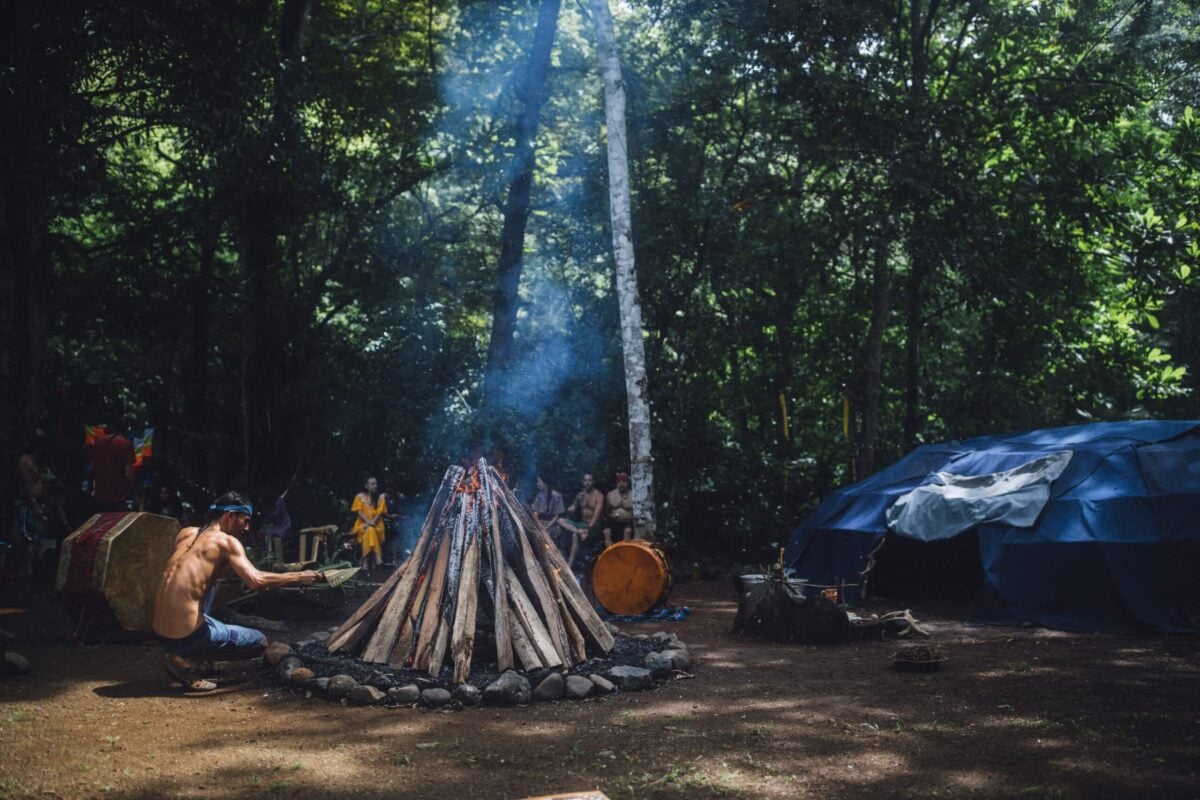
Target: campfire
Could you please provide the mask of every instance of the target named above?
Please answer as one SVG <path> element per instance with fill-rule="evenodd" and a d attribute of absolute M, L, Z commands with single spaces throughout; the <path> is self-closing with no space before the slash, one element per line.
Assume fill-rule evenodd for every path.
<path fill-rule="evenodd" d="M 613 648 L 613 636 L 593 609 L 557 548 L 493 467 L 482 458 L 471 468 L 455 466 L 447 470 L 410 558 L 328 639 L 329 653 L 340 652 L 389 667 L 420 669 L 437 678 L 449 659 L 456 685 L 467 679 L 476 649 L 492 654 L 500 673 L 519 663 L 525 671 L 573 666 L 587 660 L 589 646 L 606 655 Z"/>

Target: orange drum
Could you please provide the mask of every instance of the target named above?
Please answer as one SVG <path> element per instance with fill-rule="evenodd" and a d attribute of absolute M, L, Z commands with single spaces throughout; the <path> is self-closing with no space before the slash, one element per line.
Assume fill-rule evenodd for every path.
<path fill-rule="evenodd" d="M 610 613 L 635 615 L 650 611 L 666 601 L 672 585 L 669 565 L 665 556 L 659 549 L 644 541 L 628 540 L 616 543 L 602 552 L 597 558 L 592 571 L 592 586 L 596 598 Z"/>

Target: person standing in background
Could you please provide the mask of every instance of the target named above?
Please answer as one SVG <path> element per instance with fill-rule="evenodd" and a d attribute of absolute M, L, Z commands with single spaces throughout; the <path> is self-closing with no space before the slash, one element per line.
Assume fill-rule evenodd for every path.
<path fill-rule="evenodd" d="M 268 559 L 276 563 L 283 563 L 283 540 L 292 527 L 292 522 L 285 501 L 287 489 L 276 500 L 270 511 L 266 516 L 260 528 L 265 539 Z"/>
<path fill-rule="evenodd" d="M 92 494 L 93 504 L 93 513 L 128 511 L 128 502 L 132 496 L 135 455 L 132 443 L 121 432 L 126 427 L 122 424 L 114 429 L 114 433 L 100 434 L 92 448 L 93 486 Z"/>

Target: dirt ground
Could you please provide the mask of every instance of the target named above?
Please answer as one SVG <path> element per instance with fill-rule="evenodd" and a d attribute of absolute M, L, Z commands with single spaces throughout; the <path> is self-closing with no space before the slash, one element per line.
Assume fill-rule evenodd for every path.
<path fill-rule="evenodd" d="M 1200 798 L 1200 637 L 1081 635 L 1018 629 L 972 629 L 913 608 L 934 629 L 933 643 L 950 657 L 941 673 L 901 674 L 888 668 L 895 641 L 869 641 L 831 647 L 765 643 L 731 635 L 736 601 L 729 581 L 679 585 L 671 600 L 693 608 L 686 622 L 622 626 L 626 633 L 674 630 L 699 661 L 694 676 L 649 692 L 586 701 L 454 712 L 348 707 L 305 698 L 276 687 L 255 668 L 232 674 L 216 695 L 186 696 L 165 682 L 159 653 L 148 644 L 73 645 L 58 640 L 35 620 L 10 617 L 0 623 L 27 640 L 16 648 L 31 660 L 36 675 L 0 681 L 0 797 L 123 798 L 512 798 L 597 787 L 611 798 Z"/>

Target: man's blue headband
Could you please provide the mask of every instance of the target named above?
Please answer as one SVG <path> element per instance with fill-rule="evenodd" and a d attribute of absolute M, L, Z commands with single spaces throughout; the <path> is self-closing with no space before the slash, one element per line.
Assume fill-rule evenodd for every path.
<path fill-rule="evenodd" d="M 209 507 L 209 511 L 227 511 L 237 513 L 242 513 L 253 516 L 253 507 L 249 504 L 230 504 L 220 505 L 214 504 Z"/>

